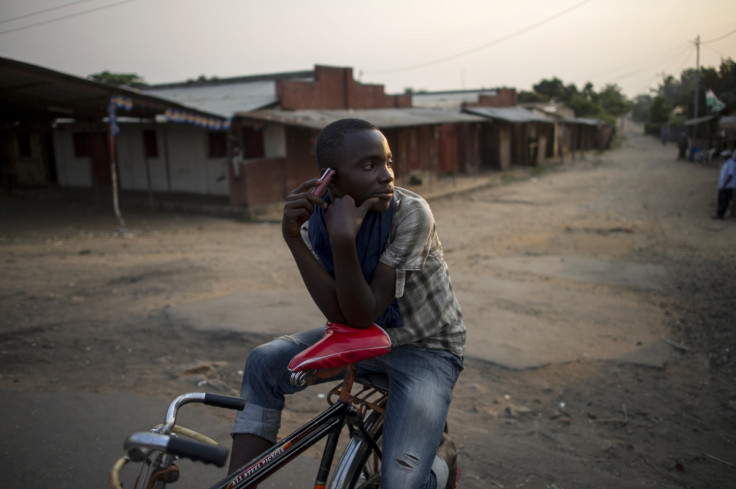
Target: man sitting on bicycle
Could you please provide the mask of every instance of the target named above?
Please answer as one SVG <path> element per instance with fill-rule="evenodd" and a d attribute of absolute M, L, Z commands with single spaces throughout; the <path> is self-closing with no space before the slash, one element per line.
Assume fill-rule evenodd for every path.
<path fill-rule="evenodd" d="M 387 330 L 392 342 L 391 352 L 359 363 L 358 373 L 377 372 L 387 375 L 389 394 L 383 432 L 382 488 L 389 489 L 456 487 L 454 444 L 442 435 L 454 385 L 462 368 L 466 333 L 430 208 L 424 199 L 407 190 L 395 187 L 391 152 L 386 138 L 374 125 L 359 119 L 343 119 L 326 126 L 319 134 L 315 148 L 319 169 L 335 169 L 325 199 L 311 192 L 319 180 L 306 180 L 286 198 L 281 231 L 311 296 L 328 321 L 364 328 L 375 322 Z M 246 361 L 241 392 L 247 407 L 236 416 L 230 468 L 232 472 L 270 447 L 277 439 L 284 396 L 300 389 L 290 384 L 287 366 L 293 357 L 322 338 L 324 327 L 276 339 L 253 350 Z"/>

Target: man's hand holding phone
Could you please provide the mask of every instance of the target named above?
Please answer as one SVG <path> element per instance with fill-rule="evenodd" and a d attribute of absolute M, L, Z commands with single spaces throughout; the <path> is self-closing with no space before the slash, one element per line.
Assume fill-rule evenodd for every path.
<path fill-rule="evenodd" d="M 284 207 L 284 212 L 282 220 L 282 233 L 286 239 L 299 237 L 301 225 L 306 222 L 314 211 L 315 206 L 327 206 L 323 199 L 328 184 L 335 173 L 335 170 L 327 168 L 319 179 L 313 179 L 305 181 L 290 194 L 287 198 Z"/>
<path fill-rule="evenodd" d="M 327 186 L 330 182 L 336 171 L 330 168 L 327 168 L 323 173 L 320 178 L 320 182 L 318 186 L 311 192 L 321 198 L 325 195 Z"/>

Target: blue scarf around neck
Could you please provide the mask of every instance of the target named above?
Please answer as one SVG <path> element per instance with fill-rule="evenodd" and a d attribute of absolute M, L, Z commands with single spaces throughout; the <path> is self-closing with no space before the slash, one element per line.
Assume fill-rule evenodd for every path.
<path fill-rule="evenodd" d="M 387 245 L 393 217 L 394 199 L 392 199 L 388 210 L 381 212 L 369 211 L 364 218 L 356 237 L 356 248 L 364 278 L 369 284 L 381 256 Z M 316 207 L 309 221 L 308 232 L 311 245 L 313 249 L 330 274 L 334 277 L 334 266 L 332 250 L 325 222 L 325 210 L 321 207 Z M 397 299 L 394 300 L 375 322 L 385 328 L 399 327 L 404 325 Z M 326 194 L 325 201 L 330 204 L 330 196 Z"/>

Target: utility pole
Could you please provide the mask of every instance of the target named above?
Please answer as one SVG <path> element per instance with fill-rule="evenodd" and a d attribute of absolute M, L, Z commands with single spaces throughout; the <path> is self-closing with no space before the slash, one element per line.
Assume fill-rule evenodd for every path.
<path fill-rule="evenodd" d="M 700 40 L 700 36 L 698 35 L 695 40 L 696 52 L 696 71 L 694 103 L 694 113 L 693 117 L 697 120 L 699 109 L 699 79 L 700 75 L 699 68 L 699 56 Z M 693 139 L 697 138 L 697 133 L 698 125 L 696 122 L 694 125 L 694 130 Z M 695 144 L 695 142 L 692 143 Z"/>

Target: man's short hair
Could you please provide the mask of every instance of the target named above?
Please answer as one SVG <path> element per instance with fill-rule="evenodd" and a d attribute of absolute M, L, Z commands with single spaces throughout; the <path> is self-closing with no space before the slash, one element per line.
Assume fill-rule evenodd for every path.
<path fill-rule="evenodd" d="M 316 157 L 318 168 L 326 168 L 335 166 L 335 160 L 337 152 L 341 146 L 345 135 L 361 131 L 370 130 L 379 130 L 376 126 L 369 122 L 361 119 L 348 118 L 335 121 L 324 127 L 317 137 L 315 149 Z"/>

